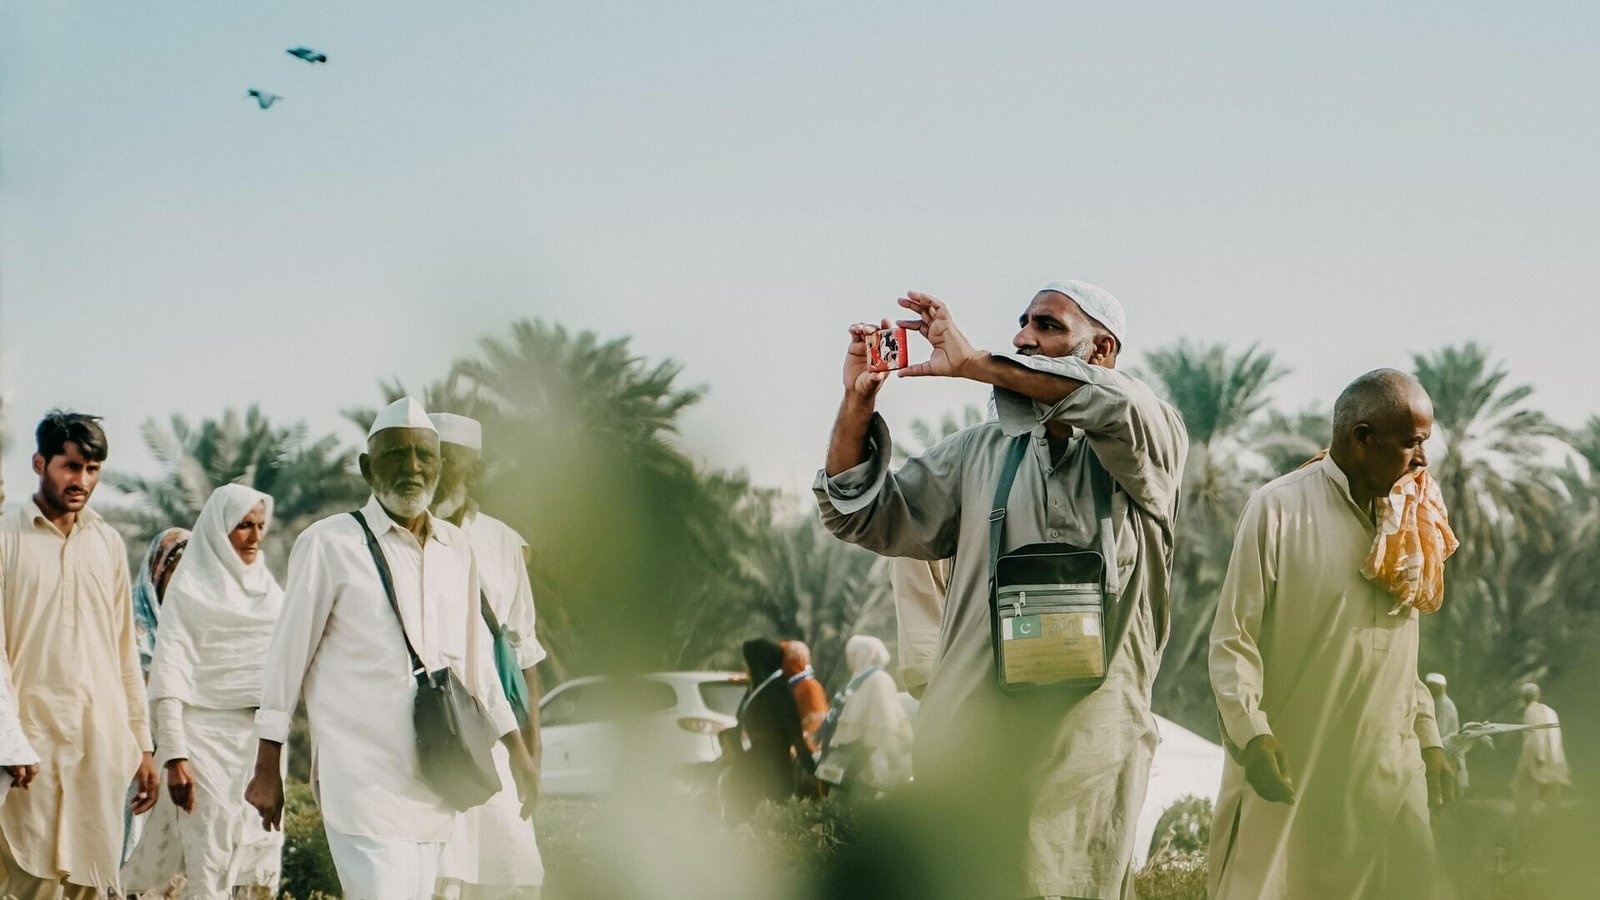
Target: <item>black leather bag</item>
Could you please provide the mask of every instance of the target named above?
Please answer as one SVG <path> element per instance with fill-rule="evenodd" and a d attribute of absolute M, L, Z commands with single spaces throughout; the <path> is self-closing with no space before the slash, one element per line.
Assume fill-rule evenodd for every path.
<path fill-rule="evenodd" d="M 491 751 L 499 736 L 486 711 L 450 667 L 428 672 L 405 631 L 390 569 L 374 534 L 360 511 L 351 513 L 360 524 L 390 604 L 400 625 L 417 685 L 413 715 L 420 767 L 424 780 L 450 806 L 459 811 L 481 805 L 499 792 L 502 787 Z"/>

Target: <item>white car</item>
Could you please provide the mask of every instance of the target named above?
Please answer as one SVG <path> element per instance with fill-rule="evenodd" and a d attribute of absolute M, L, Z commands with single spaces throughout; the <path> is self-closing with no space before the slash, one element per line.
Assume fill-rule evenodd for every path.
<path fill-rule="evenodd" d="M 674 672 L 625 677 L 587 677 L 570 680 L 551 690 L 540 702 L 539 717 L 542 751 L 541 791 L 552 796 L 598 795 L 608 793 L 625 753 L 646 754 L 654 766 L 685 770 L 720 759 L 719 732 L 736 725 L 735 713 L 749 683 L 745 675 L 731 672 Z"/>

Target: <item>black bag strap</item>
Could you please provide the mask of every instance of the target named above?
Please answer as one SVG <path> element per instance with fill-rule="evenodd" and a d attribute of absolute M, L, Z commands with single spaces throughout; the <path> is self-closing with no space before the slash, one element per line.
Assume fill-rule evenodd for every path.
<path fill-rule="evenodd" d="M 487 589 L 480 586 L 480 599 L 481 613 L 493 637 L 500 637 L 503 632 L 503 628 L 490 603 Z"/>
<path fill-rule="evenodd" d="M 1111 478 L 1092 450 L 1088 447 L 1091 489 L 1096 515 L 1098 536 L 1104 568 L 1104 591 L 1113 598 L 1121 595 L 1120 575 L 1116 563 L 1115 532 L 1112 521 Z M 1003 548 L 1005 518 L 1016 474 L 1027 451 L 1030 435 L 1024 434 L 1015 438 L 1004 462 L 990 514 L 989 568 L 991 600 L 996 596 L 998 561 Z"/>
<path fill-rule="evenodd" d="M 350 513 L 359 524 L 365 536 L 365 541 L 377 569 L 380 580 L 392 609 L 400 626 L 412 667 L 412 674 L 420 683 L 426 680 L 426 668 L 409 638 L 399 606 L 390 568 L 373 532 L 361 511 L 357 510 Z"/>

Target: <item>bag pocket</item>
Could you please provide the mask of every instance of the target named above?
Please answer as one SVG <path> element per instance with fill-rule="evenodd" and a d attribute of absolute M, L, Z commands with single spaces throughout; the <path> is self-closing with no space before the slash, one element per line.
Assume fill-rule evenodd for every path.
<path fill-rule="evenodd" d="M 1102 594 L 1098 585 L 1035 585 L 1009 585 L 998 590 L 996 647 L 998 675 L 1003 689 L 1022 689 L 1052 685 L 1095 685 L 1104 680 L 1106 668 Z"/>

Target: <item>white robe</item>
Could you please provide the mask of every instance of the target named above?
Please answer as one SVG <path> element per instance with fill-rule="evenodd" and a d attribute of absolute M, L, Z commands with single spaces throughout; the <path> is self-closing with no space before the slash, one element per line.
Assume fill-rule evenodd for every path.
<path fill-rule="evenodd" d="M 1351 498 L 1345 475 L 1327 458 L 1258 489 L 1243 512 L 1211 636 L 1210 673 L 1226 738 L 1233 753 L 1260 734 L 1273 734 L 1285 753 L 1298 797 L 1293 805 L 1265 802 L 1246 782 L 1244 770 L 1232 756 L 1227 760 L 1211 833 L 1210 895 L 1216 900 L 1300 900 L 1304 898 L 1425 897 L 1436 881 L 1422 748 L 1441 746 L 1431 696 L 1416 675 L 1420 614 L 1409 607 L 1391 616 L 1395 598 L 1360 575 L 1361 564 L 1375 535 L 1372 520 Z"/>
<path fill-rule="evenodd" d="M 451 897 L 461 893 L 460 885 L 537 887 L 543 884 L 544 871 L 532 823 L 522 818 L 520 802 L 511 773 L 508 749 L 498 744 L 493 750 L 503 789 L 483 805 L 468 810 L 459 815 L 440 862 L 441 896 Z M 526 542 L 504 522 L 478 512 L 473 503 L 462 525 L 471 541 L 481 579 L 497 619 L 511 630 L 520 669 L 534 668 L 546 655 L 535 634 L 535 609 L 525 558 Z"/>

